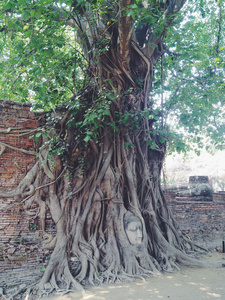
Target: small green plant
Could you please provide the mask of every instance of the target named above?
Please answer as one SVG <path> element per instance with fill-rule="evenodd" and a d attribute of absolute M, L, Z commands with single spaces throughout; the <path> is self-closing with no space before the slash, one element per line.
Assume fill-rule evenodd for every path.
<path fill-rule="evenodd" d="M 33 231 L 38 230 L 38 224 L 33 223 L 31 224 L 30 225 L 30 230 L 32 230 Z"/>
<path fill-rule="evenodd" d="M 29 136 L 29 139 L 34 138 L 35 142 L 39 142 L 39 139 L 42 135 L 42 137 L 46 137 L 48 133 L 47 131 L 42 132 L 40 131 L 39 131 L 33 135 Z"/>

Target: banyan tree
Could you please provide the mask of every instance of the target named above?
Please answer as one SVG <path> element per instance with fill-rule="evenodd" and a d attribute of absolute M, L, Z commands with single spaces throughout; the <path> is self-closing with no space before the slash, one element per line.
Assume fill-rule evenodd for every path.
<path fill-rule="evenodd" d="M 110 283 L 145 277 L 165 270 L 172 271 L 182 265 L 199 265 L 198 261 L 189 256 L 187 252 L 194 249 L 194 245 L 183 235 L 169 210 L 160 184 L 161 172 L 166 151 L 167 138 L 163 110 L 156 109 L 156 100 L 150 97 L 156 64 L 166 52 L 166 46 L 163 42 L 167 32 L 185 3 L 185 0 L 149 1 L 117 0 L 67 1 L 33 1 L 29 5 L 23 1 L 8 1 L 2 10 L 7 21 L 0 32 L 10 32 L 17 44 L 17 50 L 23 54 L 17 65 L 23 64 L 20 78 L 25 84 L 32 81 L 33 91 L 30 86 L 26 96 L 30 99 L 41 99 L 45 109 L 42 113 L 42 129 L 36 134 L 41 144 L 34 165 L 14 191 L 9 191 L 0 195 L 6 197 L 14 197 L 27 211 L 35 205 L 39 206 L 43 234 L 45 238 L 45 212 L 47 208 L 56 226 L 56 233 L 48 237 L 47 249 L 52 249 L 51 257 L 39 285 L 40 292 L 50 282 L 53 291 L 59 288 L 72 289 L 82 289 L 81 282 L 88 284 Z M 40 108 L 36 101 L 36 108 Z"/>

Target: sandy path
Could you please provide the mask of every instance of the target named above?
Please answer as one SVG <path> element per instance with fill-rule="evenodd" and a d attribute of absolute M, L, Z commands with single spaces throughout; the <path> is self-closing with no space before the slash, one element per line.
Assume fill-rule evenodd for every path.
<path fill-rule="evenodd" d="M 212 299 L 225 300 L 225 268 L 220 268 L 212 267 L 207 269 L 191 268 L 184 268 L 180 271 L 173 273 L 165 273 L 159 277 L 153 277 L 149 278 L 145 281 L 138 281 L 134 283 L 124 284 L 117 284 L 98 287 L 95 287 L 83 293 L 72 293 L 62 296 L 60 294 L 56 294 L 50 297 L 41 299 L 70 300 L 146 300 L 191 300 L 197 300 Z M 207 261 L 214 262 L 218 262 L 220 261 L 225 264 L 225 254 L 214 253 L 206 256 Z"/>

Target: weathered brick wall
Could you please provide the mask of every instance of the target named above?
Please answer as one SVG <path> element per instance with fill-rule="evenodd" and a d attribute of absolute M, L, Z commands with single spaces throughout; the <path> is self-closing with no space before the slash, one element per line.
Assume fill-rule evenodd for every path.
<path fill-rule="evenodd" d="M 23 105 L 16 103 L 5 101 L 0 101 L 0 142 L 6 143 L 12 146 L 32 151 L 36 151 L 36 146 L 33 139 L 28 138 L 31 134 L 24 132 L 34 129 L 38 127 L 38 122 L 35 118 L 34 114 L 31 113 L 29 105 Z M 0 174 L 1 178 L 0 185 L 1 189 L 7 188 L 11 188 L 17 185 L 26 173 L 30 165 L 34 162 L 35 156 L 33 155 L 28 155 L 19 151 L 15 151 L 7 147 L 2 156 L 1 155 Z M 17 134 L 15 133 L 10 134 L 10 130 L 15 129 L 21 130 L 21 132 Z M 8 133 L 4 132 L 8 130 Z"/>
<path fill-rule="evenodd" d="M 40 246 L 42 242 L 42 235 L 38 218 L 30 219 L 23 210 L 22 204 L 9 197 L 10 198 L 0 198 L 0 287 L 4 287 L 7 285 L 17 285 L 40 277 L 42 272 L 41 267 L 46 265 L 50 251 L 44 251 Z M 8 101 L 0 101 L 0 143 L 2 143 L 29 151 L 37 151 L 38 146 L 30 136 L 32 135 L 34 130 L 40 126 L 40 122 L 34 114 L 30 110 L 30 106 L 26 104 L 21 104 Z M 0 193 L 11 190 L 16 187 L 21 180 L 35 163 L 35 155 L 26 154 L 18 150 L 13 150 L 7 146 L 0 157 Z M 33 226 L 35 223 L 38 227 Z M 50 215 L 47 219 L 50 220 Z M 3 148 L 1 146 L 0 152 Z"/>
<path fill-rule="evenodd" d="M 225 194 L 221 193 L 214 193 L 212 201 L 204 201 L 204 197 L 176 197 L 175 193 L 166 193 L 166 198 L 170 208 L 179 224 L 181 229 L 190 236 L 190 238 L 197 242 L 201 245 L 208 248 L 222 247 L 222 241 L 225 240 Z"/>

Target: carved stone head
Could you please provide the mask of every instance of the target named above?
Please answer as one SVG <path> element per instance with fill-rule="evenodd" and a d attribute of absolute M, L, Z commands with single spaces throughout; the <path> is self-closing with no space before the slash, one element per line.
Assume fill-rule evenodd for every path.
<path fill-rule="evenodd" d="M 130 212 L 127 212 L 124 216 L 124 221 L 123 219 L 124 224 L 124 228 L 128 238 L 129 242 L 133 245 L 137 245 L 142 243 L 143 233 L 142 224 L 140 219 L 136 216 Z"/>

